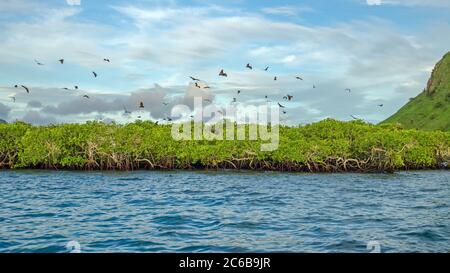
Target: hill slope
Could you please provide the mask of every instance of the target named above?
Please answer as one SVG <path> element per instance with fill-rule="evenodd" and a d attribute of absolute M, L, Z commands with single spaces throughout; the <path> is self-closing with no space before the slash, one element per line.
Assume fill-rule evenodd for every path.
<path fill-rule="evenodd" d="M 442 60 L 437 63 L 428 82 L 427 87 L 423 92 L 416 97 L 412 99 L 395 114 L 381 123 L 399 123 L 408 128 L 414 128 L 426 130 L 437 130 L 450 131 L 450 52 L 444 56 Z"/>

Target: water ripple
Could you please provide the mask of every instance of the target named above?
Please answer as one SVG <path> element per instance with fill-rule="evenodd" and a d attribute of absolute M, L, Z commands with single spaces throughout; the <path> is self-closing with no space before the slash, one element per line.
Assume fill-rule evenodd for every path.
<path fill-rule="evenodd" d="M 266 172 L 136 172 L 130 173 L 100 172 L 1 171 L 0 176 L 0 194 L 2 201 L 0 208 L 0 252 L 66 252 L 65 244 L 73 239 L 80 243 L 84 252 L 366 252 L 366 243 L 374 240 L 380 243 L 383 251 L 392 252 L 447 252 L 450 248 L 450 173 L 446 171 L 416 172 L 402 172 L 394 174 L 305 174 Z"/>

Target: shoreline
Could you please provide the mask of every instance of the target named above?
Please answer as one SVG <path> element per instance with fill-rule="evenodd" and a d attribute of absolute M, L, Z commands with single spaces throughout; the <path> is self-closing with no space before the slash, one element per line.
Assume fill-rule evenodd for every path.
<path fill-rule="evenodd" d="M 280 168 L 276 166 L 268 167 L 269 162 L 253 162 L 251 167 L 249 161 L 243 163 L 238 161 L 234 162 L 230 161 L 222 165 L 220 164 L 214 167 L 208 166 L 172 167 L 164 167 L 157 164 L 149 164 L 133 165 L 133 168 L 97 167 L 93 166 L 89 166 L 78 168 L 58 166 L 39 166 L 12 168 L 4 166 L 0 168 L 0 172 L 8 170 L 12 171 L 19 170 L 27 170 L 31 171 L 35 170 L 50 171 L 70 171 L 85 172 L 110 171 L 117 172 L 158 171 L 162 172 L 185 171 L 206 171 L 219 172 L 223 171 L 232 172 L 238 172 L 242 171 L 249 172 L 271 172 L 316 174 L 317 173 L 378 173 L 389 173 L 415 171 L 450 171 L 450 165 L 431 166 L 421 167 L 409 167 L 405 166 L 400 168 L 359 168 L 354 165 L 344 168 L 343 163 L 338 166 L 330 164 L 323 165 L 323 162 L 311 162 L 307 165 L 281 164 Z M 358 162 L 354 159 L 351 159 L 352 162 Z"/>
<path fill-rule="evenodd" d="M 0 168 L 0 172 L 13 171 L 33 171 L 66 172 L 79 172 L 84 173 L 107 172 L 125 173 L 142 172 L 160 172 L 164 173 L 179 172 L 204 172 L 219 173 L 223 172 L 236 173 L 282 173 L 305 174 L 392 174 L 400 172 L 411 172 L 444 171 L 450 171 L 450 167 L 437 167 L 435 168 L 403 168 L 391 170 L 378 170 L 374 169 L 370 170 L 363 170 L 365 171 L 354 169 L 327 171 L 315 171 L 288 169 L 283 170 L 277 169 L 254 169 L 244 168 L 240 169 L 224 168 L 173 168 L 169 169 L 165 168 L 139 168 L 130 170 L 114 169 L 86 169 L 64 168 Z"/>

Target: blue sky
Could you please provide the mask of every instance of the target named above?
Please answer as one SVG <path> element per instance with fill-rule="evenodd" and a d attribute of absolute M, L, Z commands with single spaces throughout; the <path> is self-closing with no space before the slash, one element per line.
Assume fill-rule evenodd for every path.
<path fill-rule="evenodd" d="M 160 119 L 170 114 L 170 106 L 182 103 L 190 105 L 192 97 L 198 95 L 212 99 L 216 104 L 225 105 L 237 96 L 236 91 L 243 90 L 237 101 L 243 104 L 264 104 L 266 94 L 274 104 L 279 101 L 287 105 L 287 114 L 283 116 L 283 121 L 290 124 L 307 123 L 329 117 L 348 121 L 353 115 L 371 122 L 379 122 L 390 115 L 424 88 L 433 66 L 450 48 L 450 0 L 420 0 L 253 1 L 235 0 L 228 1 L 98 0 L 49 0 L 3 0 L 0 4 L 0 118 L 10 121 L 21 120 L 37 124 L 64 122 L 80 122 L 97 119 L 127 122 L 141 116 L 145 119 Z M 200 90 L 190 81 L 189 76 L 201 78 L 211 89 Z M 230 76 L 226 79 L 218 77 L 219 69 L 225 69 Z M 17 84 L 27 86 L 32 90 L 29 95 L 22 89 L 12 87 Z M 282 97 L 287 94 L 295 95 L 293 102 L 283 102 Z M 146 110 L 138 110 L 139 101 L 145 101 Z M 132 116 L 123 116 L 124 108 L 133 112 Z M 65 91 L 63 87 L 72 88 L 79 85 L 79 90 Z M 244 67 L 249 62 L 255 68 L 251 71 Z M 295 80 L 296 75 L 301 75 L 305 81 Z M 100 77 L 93 78 L 91 72 L 96 71 Z M 36 65 L 34 59 L 41 61 L 43 66 Z M 65 59 L 64 65 L 59 64 L 60 57 Z M 352 88 L 352 93 L 345 92 L 345 88 Z M 112 59 L 110 63 L 104 62 L 104 58 Z M 90 95 L 89 101 L 81 96 Z"/>

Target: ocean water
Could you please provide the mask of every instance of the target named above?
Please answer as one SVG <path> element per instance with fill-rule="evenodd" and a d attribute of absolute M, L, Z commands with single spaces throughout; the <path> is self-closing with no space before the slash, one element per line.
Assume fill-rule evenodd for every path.
<path fill-rule="evenodd" d="M 155 172 L 77 172 L 55 171 L 0 171 L 0 252 L 68 252 L 67 243 L 74 241 L 81 252 L 369 252 L 367 245 L 377 245 L 382 252 L 450 252 L 450 171 L 403 172 L 391 174 L 304 174 L 269 172 Z"/>

